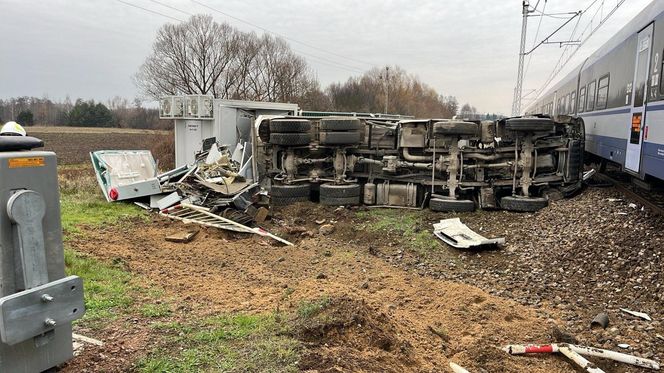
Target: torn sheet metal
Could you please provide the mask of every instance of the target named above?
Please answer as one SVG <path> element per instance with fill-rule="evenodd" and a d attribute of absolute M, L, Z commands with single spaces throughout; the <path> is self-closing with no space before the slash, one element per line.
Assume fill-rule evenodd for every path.
<path fill-rule="evenodd" d="M 103 150 L 90 153 L 91 159 L 97 180 L 108 202 L 132 199 L 161 193 L 161 186 L 157 174 L 157 167 L 151 152 L 146 150 Z"/>
<path fill-rule="evenodd" d="M 182 200 L 182 198 L 177 192 L 173 192 L 156 201 L 157 208 L 161 211 L 162 210 L 172 206 L 176 204 Z"/>
<path fill-rule="evenodd" d="M 466 249 L 470 248 L 474 248 L 487 245 L 503 245 L 505 242 L 505 238 L 497 238 L 489 239 L 475 232 L 461 222 L 459 218 L 443 219 L 438 223 L 434 223 L 434 234 L 445 243 L 456 248 L 462 248 Z"/>

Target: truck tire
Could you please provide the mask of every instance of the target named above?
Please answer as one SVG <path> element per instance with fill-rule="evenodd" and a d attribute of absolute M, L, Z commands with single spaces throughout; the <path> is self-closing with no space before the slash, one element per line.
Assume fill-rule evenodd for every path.
<path fill-rule="evenodd" d="M 430 210 L 438 212 L 471 212 L 475 210 L 475 205 L 474 201 L 470 200 L 462 200 L 444 199 L 432 198 L 429 203 Z"/>
<path fill-rule="evenodd" d="M 270 121 L 269 127 L 271 132 L 282 133 L 300 133 L 309 132 L 311 128 L 311 123 L 309 120 L 299 119 L 275 119 Z"/>
<path fill-rule="evenodd" d="M 306 202 L 310 201 L 309 197 L 299 196 L 301 197 L 272 197 L 270 202 L 272 206 L 285 206 L 300 202 Z"/>
<path fill-rule="evenodd" d="M 362 122 L 358 119 L 354 118 L 339 117 L 321 118 L 320 125 L 320 131 L 357 131 L 361 130 L 362 126 Z"/>
<path fill-rule="evenodd" d="M 525 132 L 536 132 L 545 131 L 552 132 L 554 128 L 554 122 L 549 118 L 529 118 L 516 118 L 506 119 L 505 126 L 506 130 Z"/>
<path fill-rule="evenodd" d="M 434 123 L 433 128 L 434 134 L 449 135 L 470 135 L 475 136 L 480 134 L 479 125 L 473 122 L 453 121 L 447 122 L 438 122 Z"/>
<path fill-rule="evenodd" d="M 338 198 L 355 197 L 361 195 L 361 188 L 359 184 L 342 184 L 340 185 L 328 183 L 329 184 L 321 184 L 319 189 L 321 198 Z"/>
<path fill-rule="evenodd" d="M 357 144 L 361 142 L 361 133 L 356 131 L 342 132 L 326 132 L 320 131 L 320 144 L 325 145 L 338 145 L 353 144 Z"/>
<path fill-rule="evenodd" d="M 343 197 L 326 197 L 320 196 L 320 202 L 322 205 L 335 206 L 339 206 L 360 205 L 360 197 L 358 194 L 357 196 Z"/>
<path fill-rule="evenodd" d="M 310 194 L 310 183 L 303 183 L 301 184 L 284 185 L 278 184 L 272 184 L 270 191 L 270 195 L 273 197 L 300 197 L 304 196 L 308 198 Z"/>
<path fill-rule="evenodd" d="M 534 212 L 539 210 L 548 206 L 548 199 L 541 197 L 532 197 L 510 196 L 502 197 L 500 201 L 501 208 L 509 211 L 520 212 Z"/>
<path fill-rule="evenodd" d="M 309 133 L 270 133 L 270 142 L 271 144 L 287 146 L 294 146 L 307 145 L 311 142 L 311 137 Z"/>

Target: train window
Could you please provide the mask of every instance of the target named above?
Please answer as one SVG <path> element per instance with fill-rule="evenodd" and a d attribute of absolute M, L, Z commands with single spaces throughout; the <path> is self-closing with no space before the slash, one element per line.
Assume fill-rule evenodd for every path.
<path fill-rule="evenodd" d="M 584 112 L 585 108 L 586 94 L 586 88 L 585 86 L 580 88 L 579 95 L 578 111 L 580 112 Z"/>
<path fill-rule="evenodd" d="M 596 93 L 596 82 L 594 79 L 592 82 L 588 84 L 587 89 L 586 111 L 590 111 L 594 110 L 595 99 Z"/>
<path fill-rule="evenodd" d="M 576 112 L 576 93 L 574 90 L 570 95 L 570 112 L 571 114 L 575 114 Z"/>
<path fill-rule="evenodd" d="M 570 96 L 568 93 L 565 97 L 565 108 L 564 110 L 565 114 L 570 114 L 571 109 L 570 107 L 571 105 L 570 100 Z"/>
<path fill-rule="evenodd" d="M 605 109 L 607 106 L 608 97 L 609 81 L 609 75 L 600 78 L 598 85 L 597 98 L 595 109 Z"/>

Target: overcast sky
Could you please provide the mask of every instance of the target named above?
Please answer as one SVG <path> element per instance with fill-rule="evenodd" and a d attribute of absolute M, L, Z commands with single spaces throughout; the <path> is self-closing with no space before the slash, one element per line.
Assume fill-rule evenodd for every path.
<path fill-rule="evenodd" d="M 470 102 L 481 111 L 510 113 L 516 74 L 521 25 L 521 0 L 340 0 L 318 1 L 292 0 L 196 0 L 201 3 L 304 43 L 332 51 L 334 55 L 291 42 L 291 47 L 308 59 L 324 88 L 330 82 L 342 81 L 373 66 L 398 65 L 417 76 L 443 94 L 456 96 L 461 103 Z M 164 23 L 177 21 L 124 4 L 117 0 L 0 0 L 0 98 L 28 95 L 61 99 L 67 95 L 104 101 L 116 95 L 131 98 L 140 95 L 131 78 L 150 51 L 156 31 Z M 598 47 L 648 4 L 651 0 L 628 0 L 579 52 L 569 65 L 570 69 Z M 538 88 L 549 74 L 560 53 L 558 46 L 548 45 L 540 48 L 533 56 L 524 86 L 524 90 Z M 188 0 L 157 0 L 188 13 L 210 13 L 217 21 L 225 21 L 243 30 L 261 31 Z M 546 12 L 566 12 L 578 10 L 590 4 L 592 0 L 548 0 Z M 132 4 L 177 18 L 186 19 L 186 15 L 150 0 L 122 0 Z M 565 21 L 545 16 L 540 32 L 540 39 Z M 540 18 L 529 18 L 529 36 L 534 37 Z M 615 4 L 617 0 L 606 0 L 606 4 Z"/>

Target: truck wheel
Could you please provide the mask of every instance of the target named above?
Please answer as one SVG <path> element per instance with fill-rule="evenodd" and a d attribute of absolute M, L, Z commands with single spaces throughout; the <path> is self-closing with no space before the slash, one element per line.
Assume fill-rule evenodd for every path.
<path fill-rule="evenodd" d="M 432 211 L 443 212 L 471 212 L 475 210 L 475 205 L 474 201 L 470 200 L 460 200 L 444 199 L 432 198 L 429 203 L 429 207 Z"/>
<path fill-rule="evenodd" d="M 334 145 L 353 144 L 357 144 L 361 142 L 361 133 L 356 131 L 344 132 L 324 132 L 320 131 L 320 144 L 325 145 Z"/>
<path fill-rule="evenodd" d="M 338 117 L 330 117 L 321 119 L 320 124 L 320 131 L 357 131 L 361 130 L 362 126 L 362 122 L 358 119 L 354 118 Z"/>
<path fill-rule="evenodd" d="M 506 119 L 505 126 L 506 130 L 528 132 L 545 131 L 552 132 L 554 128 L 554 122 L 549 118 L 532 118 L 516 118 Z"/>
<path fill-rule="evenodd" d="M 438 122 L 434 123 L 433 128 L 434 134 L 449 135 L 480 135 L 479 127 L 475 122 L 452 121 L 448 122 Z"/>
<path fill-rule="evenodd" d="M 310 193 L 310 183 L 303 183 L 301 184 L 284 185 L 272 184 L 270 191 L 270 195 L 273 197 L 299 197 L 304 196 L 309 197 Z"/>
<path fill-rule="evenodd" d="M 310 133 L 270 133 L 270 143 L 277 145 L 291 146 L 308 145 L 311 140 Z"/>
<path fill-rule="evenodd" d="M 283 206 L 292 204 L 298 202 L 305 202 L 310 200 L 310 183 L 303 183 L 305 184 L 281 185 L 272 185 L 270 190 L 271 204 L 275 206 Z"/>
<path fill-rule="evenodd" d="M 272 206 L 285 206 L 293 204 L 300 202 L 306 202 L 310 201 L 309 196 L 305 197 L 301 196 L 302 197 L 272 197 L 270 202 Z"/>
<path fill-rule="evenodd" d="M 501 198 L 500 203 L 501 207 L 506 210 L 510 211 L 519 212 L 534 212 L 539 210 L 548 206 L 548 202 L 547 198 L 539 197 L 506 196 L 506 197 Z"/>
<path fill-rule="evenodd" d="M 320 187 L 320 198 L 336 198 L 355 197 L 361 195 L 361 189 L 359 184 L 344 184 L 340 185 L 334 184 L 321 184 Z"/>
<path fill-rule="evenodd" d="M 309 120 L 299 119 L 274 119 L 270 121 L 269 127 L 271 132 L 284 133 L 302 133 L 310 131 L 311 127 L 311 123 Z"/>
<path fill-rule="evenodd" d="M 360 203 L 360 195 L 355 196 L 345 197 L 324 197 L 321 195 L 320 199 L 320 203 L 324 205 L 333 206 L 338 206 L 359 205 Z"/>

